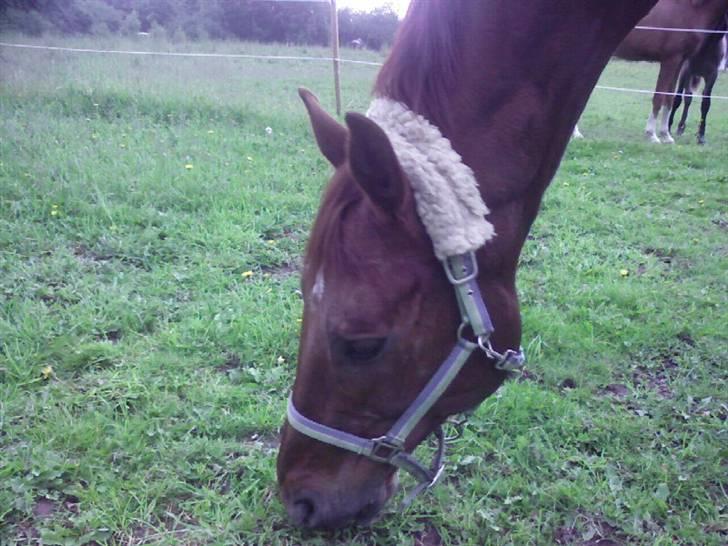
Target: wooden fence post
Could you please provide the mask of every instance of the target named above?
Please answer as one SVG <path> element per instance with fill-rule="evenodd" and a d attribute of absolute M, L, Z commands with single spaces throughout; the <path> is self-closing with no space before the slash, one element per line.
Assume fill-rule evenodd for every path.
<path fill-rule="evenodd" d="M 341 117 L 341 100 L 340 77 L 339 54 L 339 40 L 338 17 L 336 4 L 336 0 L 330 0 L 331 6 L 331 29 L 332 39 L 333 59 L 334 81 L 335 88 L 336 108 L 337 115 Z"/>

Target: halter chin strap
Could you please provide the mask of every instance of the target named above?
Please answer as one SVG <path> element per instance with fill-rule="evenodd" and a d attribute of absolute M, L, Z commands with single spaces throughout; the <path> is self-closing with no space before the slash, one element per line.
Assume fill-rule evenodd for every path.
<path fill-rule="evenodd" d="M 489 339 L 494 329 L 477 283 L 478 268 L 474 252 L 446 258 L 443 263 L 448 280 L 454 287 L 462 319 L 458 332 L 458 340 L 449 355 L 408 408 L 384 436 L 368 439 L 321 424 L 302 415 L 295 407 L 292 394 L 288 399 L 287 414 L 288 423 L 299 432 L 319 441 L 359 454 L 377 462 L 390 464 L 413 475 L 419 484 L 405 498 L 404 505 L 408 505 L 419 493 L 435 484 L 443 471 L 444 439 L 440 426 L 435 432 L 438 442 L 437 451 L 429 468 L 405 451 L 405 442 L 413 430 L 450 385 L 473 352 L 479 348 L 492 360 L 496 369 L 510 371 L 522 368 L 525 362 L 525 358 L 522 347 L 517 351 L 509 349 L 501 353 L 493 349 Z M 475 337 L 475 342 L 464 338 L 464 331 L 469 326 Z"/>

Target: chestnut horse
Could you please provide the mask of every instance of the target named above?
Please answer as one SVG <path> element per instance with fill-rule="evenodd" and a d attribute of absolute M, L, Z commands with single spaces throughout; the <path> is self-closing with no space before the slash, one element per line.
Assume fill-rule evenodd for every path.
<path fill-rule="evenodd" d="M 429 0 L 413 2 L 375 86 L 375 103 L 383 101 L 414 124 L 415 130 L 401 139 L 392 137 L 397 116 L 371 118 L 349 112 L 344 127 L 326 113 L 309 91 L 301 90 L 318 146 L 336 171 L 325 192 L 307 247 L 302 275 L 304 307 L 297 370 L 276 467 L 283 504 L 294 524 L 310 528 L 331 528 L 370 521 L 393 493 L 397 467 L 412 472 L 425 488 L 439 476 L 439 463 L 428 469 L 409 454 L 449 416 L 473 408 L 496 390 L 520 362 L 521 325 L 515 281 L 518 258 L 545 191 L 558 166 L 572 130 L 601 71 L 616 47 L 656 0 L 535 0 L 524 3 L 498 0 Z M 479 233 L 490 240 L 475 253 L 474 264 L 467 258 L 444 269 L 432 237 L 433 225 L 418 216 L 420 202 L 411 185 L 419 168 L 437 175 L 450 172 L 473 176 L 473 188 L 480 204 L 471 208 L 484 224 L 484 212 L 493 229 Z M 431 157 L 401 152 L 421 136 L 439 134 Z"/>
<path fill-rule="evenodd" d="M 705 81 L 702 94 L 700 123 L 697 134 L 697 144 L 705 144 L 705 135 L 707 116 L 710 109 L 712 89 L 717 79 L 720 64 L 725 57 L 727 48 L 726 34 L 715 33 L 708 36 L 697 53 L 689 59 L 680 77 L 677 92 L 669 119 L 669 129 L 672 128 L 674 116 L 684 98 L 684 108 L 677 129 L 677 136 L 683 135 L 686 125 L 686 121 L 693 94 L 697 91 L 701 78 Z M 721 23 L 715 30 L 719 32 L 725 32 L 728 28 L 728 12 L 722 18 Z"/>
<path fill-rule="evenodd" d="M 626 60 L 660 62 L 660 68 L 653 98 L 653 106 L 645 128 L 645 136 L 653 142 L 674 143 L 669 130 L 669 117 L 679 74 L 686 60 L 695 55 L 706 38 L 706 34 L 699 32 L 634 29 L 615 50 L 615 56 Z M 641 27 L 699 29 L 715 29 L 728 9 L 728 0 L 659 0 L 653 9 L 637 25 Z M 660 114 L 659 137 L 656 133 L 656 125 Z"/>

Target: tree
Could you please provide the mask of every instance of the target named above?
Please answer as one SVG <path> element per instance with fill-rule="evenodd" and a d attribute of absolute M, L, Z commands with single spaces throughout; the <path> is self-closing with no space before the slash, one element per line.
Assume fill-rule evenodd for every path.
<path fill-rule="evenodd" d="M 262 0 L 4 0 L 0 0 L 0 20 L 5 23 L 5 28 L 35 34 L 50 31 L 79 34 L 98 33 L 111 33 L 133 34 L 140 31 L 151 32 L 181 39 L 228 38 L 265 42 L 301 43 L 327 45 L 330 40 L 330 17 L 328 5 L 320 2 L 278 2 Z M 342 42 L 347 43 L 356 38 L 362 38 L 368 46 L 377 49 L 391 42 L 398 20 L 392 9 L 384 7 L 369 13 L 361 13 L 344 10 L 340 12 Z"/>

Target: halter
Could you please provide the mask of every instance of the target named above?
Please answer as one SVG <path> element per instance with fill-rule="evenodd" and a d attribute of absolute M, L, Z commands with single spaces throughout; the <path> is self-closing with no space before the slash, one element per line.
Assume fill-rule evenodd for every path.
<path fill-rule="evenodd" d="M 410 405 L 385 435 L 375 438 L 368 439 L 318 423 L 302 415 L 295 407 L 292 393 L 288 400 L 287 413 L 288 423 L 299 432 L 316 440 L 359 454 L 376 462 L 389 464 L 409 472 L 419 483 L 406 497 L 403 504 L 408 506 L 419 493 L 433 486 L 438 480 L 444 468 L 444 436 L 440 426 L 435 432 L 438 443 L 437 449 L 429 468 L 405 451 L 405 440 L 455 378 L 472 353 L 478 349 L 482 350 L 498 370 L 511 371 L 521 369 L 526 361 L 522 346 L 518 351 L 508 349 L 502 353 L 495 350 L 490 343 L 490 337 L 494 330 L 491 319 L 477 283 L 478 265 L 473 251 L 463 254 L 447 257 L 442 261 L 447 278 L 454 288 L 462 320 L 457 332 L 458 339 L 449 355 Z M 469 326 L 475 337 L 475 341 L 467 340 L 464 334 Z"/>

